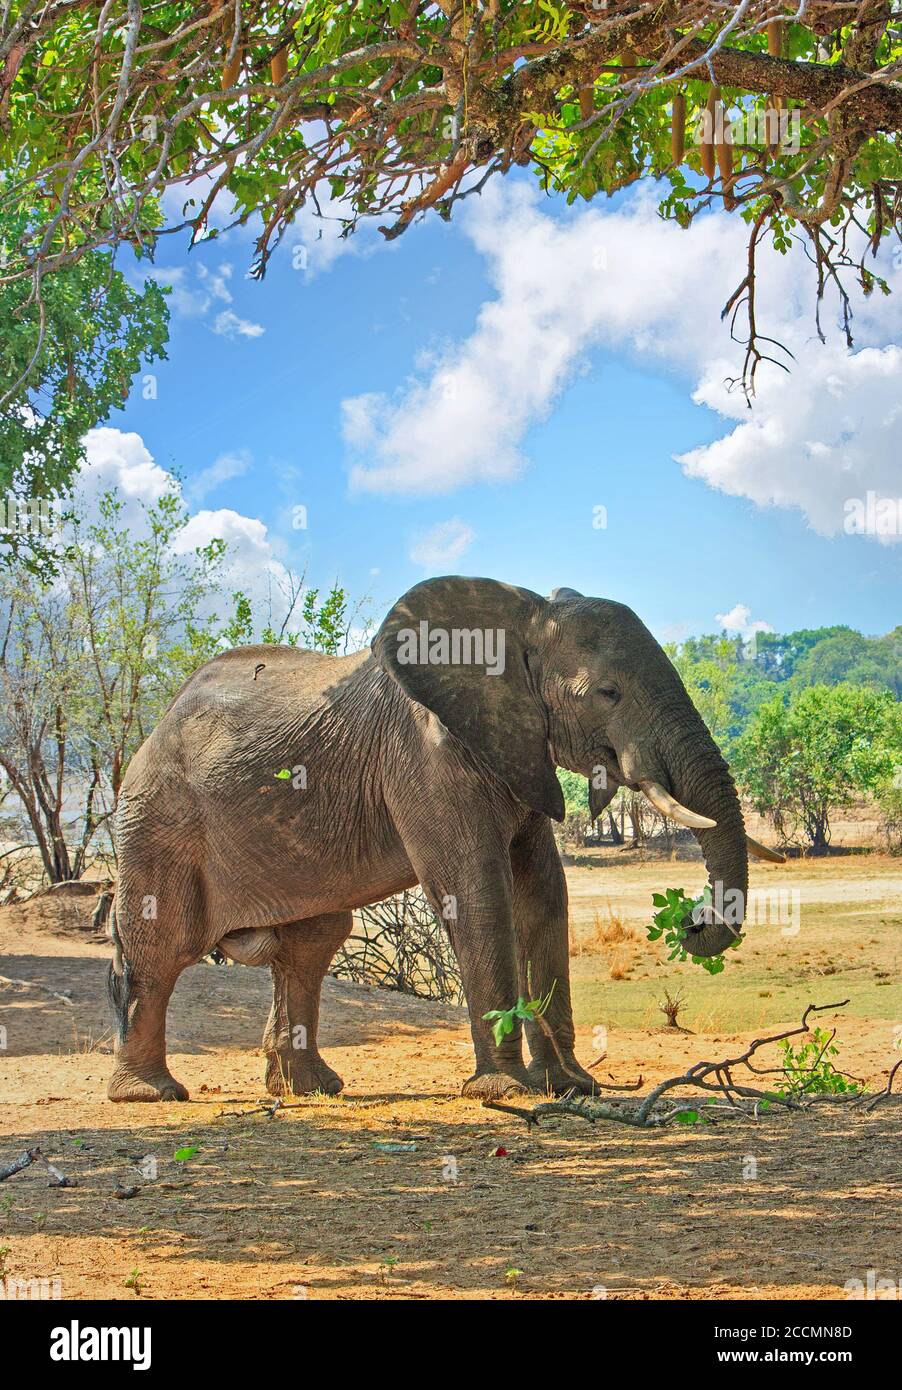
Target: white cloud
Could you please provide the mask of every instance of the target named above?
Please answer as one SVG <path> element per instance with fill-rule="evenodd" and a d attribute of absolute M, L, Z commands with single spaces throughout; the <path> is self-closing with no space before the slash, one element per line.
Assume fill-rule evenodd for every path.
<path fill-rule="evenodd" d="M 83 440 L 87 462 L 77 475 L 74 492 L 82 508 L 90 512 L 94 510 L 100 496 L 107 491 L 117 491 L 124 506 L 122 516 L 124 524 L 132 528 L 140 526 L 143 516 L 143 505 L 152 505 L 165 494 L 171 483 L 171 476 L 155 462 L 139 434 L 101 426 L 88 431 Z"/>
<path fill-rule="evenodd" d="M 243 337 L 256 338 L 262 335 L 265 331 L 263 326 L 241 318 L 231 310 L 224 310 L 217 315 L 213 324 L 213 333 L 233 339 L 239 336 Z"/>
<path fill-rule="evenodd" d="M 470 482 L 511 480 L 526 464 L 518 446 L 529 426 L 547 415 L 590 347 L 608 340 L 643 351 L 689 355 L 690 325 L 684 308 L 688 299 L 702 317 L 701 299 L 712 299 L 710 283 L 714 266 L 735 256 L 735 246 L 724 246 L 721 226 L 706 218 L 684 236 L 697 251 L 685 259 L 693 274 L 681 277 L 671 263 L 675 248 L 650 204 L 643 199 L 626 212 L 608 215 L 593 209 L 560 223 L 540 211 L 535 198 L 522 184 L 504 191 L 490 186 L 475 213 L 462 220 L 465 229 L 486 259 L 497 297 L 482 306 L 472 336 L 443 354 L 427 377 L 414 378 L 397 399 L 371 395 L 345 402 L 345 432 L 350 447 L 359 455 L 351 477 L 356 488 L 386 492 L 439 493 Z M 720 306 L 710 305 L 715 321 Z"/>
<path fill-rule="evenodd" d="M 217 270 L 211 270 L 201 261 L 197 266 L 197 275 L 212 297 L 227 303 L 232 303 L 232 295 L 228 287 L 228 282 L 231 278 L 233 271 L 232 265 L 228 263 L 222 263 Z"/>
<path fill-rule="evenodd" d="M 800 508 L 814 528 L 828 536 L 842 530 L 846 500 L 873 492 L 899 495 L 898 460 L 902 443 L 902 350 L 894 345 L 902 320 L 902 268 L 881 267 L 896 291 L 855 305 L 857 345 L 850 353 L 825 306 L 826 347 L 818 341 L 813 324 L 814 273 L 801 253 L 784 257 L 765 249 L 759 254 L 758 323 L 794 353 L 791 375 L 764 365 L 759 374 L 754 409 L 749 411 L 741 389 L 728 390 L 743 355 L 719 315 L 745 266 L 747 227 L 740 219 L 722 214 L 700 216 L 686 232 L 659 218 L 652 193 L 640 191 L 614 214 L 595 207 L 557 220 L 544 213 L 533 189 L 497 183 L 462 218 L 463 227 L 487 262 L 496 297 L 483 304 L 471 335 L 438 356 L 393 397 L 374 393 L 343 402 L 343 431 L 352 459 L 351 479 L 354 489 L 392 494 L 440 494 L 470 483 L 510 481 L 523 471 L 522 440 L 530 427 L 545 418 L 592 348 L 599 346 L 657 361 L 686 380 L 695 400 L 718 414 L 727 426 L 721 437 L 678 458 L 686 473 L 726 492 L 766 505 Z"/>
<path fill-rule="evenodd" d="M 248 451 L 243 450 L 236 453 L 229 453 L 221 455 L 210 465 L 203 469 L 189 481 L 186 491 L 191 500 L 197 502 L 201 500 L 223 483 L 246 473 L 251 465 L 251 456 Z"/>
<path fill-rule="evenodd" d="M 233 266 L 227 262 L 220 263 L 218 267 L 212 268 L 199 260 L 191 267 L 153 268 L 136 271 L 133 277 L 136 281 L 151 279 L 170 290 L 168 302 L 177 315 L 190 318 L 206 318 L 217 303 L 232 304 L 233 297 L 229 284 L 233 275 Z M 231 309 L 223 309 L 218 312 L 209 327 L 215 334 L 232 339 L 240 337 L 257 338 L 265 332 L 264 326 L 241 317 Z"/>
<path fill-rule="evenodd" d="M 342 416 L 342 431 L 345 442 L 355 449 L 366 450 L 376 445 L 378 438 L 378 416 L 385 398 L 375 392 L 344 399 L 341 404 Z"/>
<path fill-rule="evenodd" d="M 245 516 L 230 508 L 201 510 L 192 516 L 178 536 L 174 549 L 175 553 L 187 554 L 217 538 L 225 541 L 229 552 L 227 583 L 227 590 L 240 589 L 256 600 L 265 600 L 271 584 L 284 576 L 284 569 L 274 556 L 266 525 L 259 519 Z"/>
<path fill-rule="evenodd" d="M 176 314 L 186 317 L 202 317 L 210 309 L 211 299 L 209 293 L 203 288 L 196 285 L 189 275 L 189 267 L 180 267 L 162 268 L 158 267 L 146 268 L 142 267 L 132 274 L 137 283 L 149 279 L 170 290 L 167 302 Z"/>
<path fill-rule="evenodd" d="M 698 631 L 698 625 L 686 620 L 676 620 L 657 624 L 653 629 L 654 634 L 660 643 L 680 643 Z"/>
<path fill-rule="evenodd" d="M 801 507 L 813 529 L 826 537 L 843 531 L 847 501 L 865 498 L 869 490 L 887 498 L 901 495 L 899 461 L 902 450 L 902 350 L 896 346 L 864 347 L 851 353 L 833 341 L 807 349 L 788 379 L 769 381 L 760 406 L 720 439 L 678 457 L 686 472 L 729 494 L 748 497 L 761 506 Z M 716 406 L 719 389 L 709 374 L 696 391 L 694 398 Z M 888 544 L 895 537 L 882 535 L 881 540 Z"/>
<path fill-rule="evenodd" d="M 457 518 L 453 518 L 436 524 L 411 547 L 410 558 L 413 563 L 430 570 L 438 569 L 456 562 L 469 548 L 475 538 L 475 532 L 468 524 Z"/>
<path fill-rule="evenodd" d="M 247 593 L 265 621 L 271 599 L 274 618 L 280 623 L 284 610 L 282 593 L 287 584 L 287 571 L 275 553 L 277 548 L 262 520 L 243 515 L 231 509 L 203 510 L 193 514 L 173 545 L 175 553 L 186 554 L 218 537 L 227 543 L 228 551 L 223 581 L 212 608 L 224 619 L 231 600 L 224 604 L 222 597 L 239 588 Z M 154 461 L 139 434 L 105 427 L 89 431 L 85 438 L 86 463 L 78 475 L 75 492 L 82 511 L 89 516 L 95 513 L 99 495 L 115 488 L 123 502 L 122 523 L 137 536 L 145 530 L 145 507 L 153 504 L 174 486 L 181 490 L 171 475 Z M 219 471 L 220 480 L 235 475 L 227 470 L 237 462 L 250 463 L 246 456 L 225 455 L 199 476 Z"/>
<path fill-rule="evenodd" d="M 751 609 L 746 604 L 738 603 L 726 613 L 719 613 L 714 616 L 721 627 L 729 632 L 738 632 L 746 641 L 758 632 L 773 632 L 774 628 L 770 623 L 764 620 L 751 620 Z"/>

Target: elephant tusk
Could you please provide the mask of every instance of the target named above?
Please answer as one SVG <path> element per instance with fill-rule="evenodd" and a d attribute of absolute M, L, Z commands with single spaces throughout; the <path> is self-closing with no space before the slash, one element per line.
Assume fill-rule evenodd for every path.
<path fill-rule="evenodd" d="M 717 825 L 715 821 L 695 813 L 683 806 L 658 783 L 650 779 L 642 779 L 638 784 L 644 793 L 660 813 L 685 826 L 694 829 L 713 828 Z"/>
<path fill-rule="evenodd" d="M 782 854 L 762 844 L 746 834 L 746 841 L 749 852 L 756 857 L 770 862 L 782 864 L 786 862 L 786 857 Z"/>

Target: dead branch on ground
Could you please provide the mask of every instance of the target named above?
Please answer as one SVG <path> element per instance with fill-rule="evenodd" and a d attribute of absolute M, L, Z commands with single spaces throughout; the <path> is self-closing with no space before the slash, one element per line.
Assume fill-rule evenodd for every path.
<path fill-rule="evenodd" d="M 1 1182 L 30 1166 L 33 1162 L 40 1162 L 44 1164 L 50 1176 L 49 1186 L 70 1187 L 78 1186 L 76 1180 L 68 1177 L 47 1158 L 38 1146 L 24 1151 L 18 1158 L 0 1169 L 0 1182 Z"/>
<path fill-rule="evenodd" d="M 751 1060 L 761 1048 L 807 1033 L 810 1014 L 845 1007 L 849 1000 L 822 1005 L 809 1004 L 804 1011 L 800 1025 L 773 1035 L 757 1038 L 739 1055 L 712 1061 L 704 1060 L 693 1064 L 683 1073 L 660 1082 L 644 1097 L 599 1099 L 570 1092 L 555 1100 L 543 1101 L 530 1109 L 492 1101 L 483 1101 L 484 1107 L 515 1115 L 531 1127 L 552 1116 L 565 1115 L 584 1119 L 593 1124 L 600 1119 L 644 1129 L 660 1128 L 684 1117 L 691 1122 L 699 1118 L 699 1100 L 688 1097 L 667 1108 L 661 1103 L 665 1094 L 679 1087 L 692 1088 L 705 1092 L 704 1115 L 710 1123 L 716 1122 L 713 1111 L 727 1118 L 751 1117 L 757 1119 L 762 1107 L 780 1106 L 788 1110 L 806 1110 L 815 1102 L 847 1100 L 861 1104 L 865 1099 L 859 1091 L 829 1095 L 761 1089 L 734 1079 L 735 1068 L 744 1067 L 755 1076 L 776 1073 L 786 1076 L 785 1068 L 756 1068 Z M 891 1071 L 886 1089 L 877 1096 L 867 1098 L 866 1112 L 891 1094 L 895 1074 L 902 1066 L 902 1060 Z M 832 1038 L 833 1034 L 811 1063 L 801 1071 L 812 1078 Z"/>

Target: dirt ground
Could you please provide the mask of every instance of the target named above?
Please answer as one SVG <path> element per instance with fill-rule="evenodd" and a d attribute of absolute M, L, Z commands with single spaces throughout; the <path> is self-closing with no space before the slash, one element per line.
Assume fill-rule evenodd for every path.
<path fill-rule="evenodd" d="M 558 1117 L 536 1130 L 457 1095 L 472 1057 L 464 1011 L 333 980 L 326 981 L 322 1046 L 348 1087 L 340 1098 L 301 1098 L 271 1115 L 255 1108 L 263 1095 L 260 1039 L 268 1006 L 268 971 L 201 964 L 181 977 L 169 1014 L 169 1064 L 193 1095 L 188 1104 L 111 1105 L 102 1098 L 111 1060 L 103 982 L 109 948 L 88 929 L 93 900 L 56 895 L 0 910 L 0 975 L 26 984 L 0 983 L 0 1021 L 7 1045 L 0 1055 L 0 1168 L 27 1147 L 38 1145 L 78 1186 L 53 1188 L 39 1163 L 0 1184 L 0 1276 L 60 1280 L 61 1297 L 293 1299 L 836 1298 L 850 1279 L 902 1279 L 902 1217 L 899 1166 L 902 1106 L 890 1100 L 868 1114 L 849 1104 L 823 1104 L 808 1112 L 649 1132 Z M 651 1082 L 681 1072 L 690 1061 L 743 1051 L 763 1019 L 768 1032 L 795 1025 L 806 1002 L 851 1001 L 825 1020 L 839 1029 L 840 1066 L 881 1090 L 896 1059 L 902 1009 L 898 975 L 902 873 L 899 862 L 874 856 L 798 865 L 793 882 L 802 886 L 802 930 L 749 937 L 721 977 L 666 964 L 640 931 L 653 886 L 693 882 L 689 866 L 636 865 L 610 855 L 602 867 L 569 866 L 575 944 L 574 977 L 579 1057 L 589 1063 L 604 1027 L 608 1057 L 596 1070 L 602 1080 Z M 665 1031 L 656 1003 L 665 987 L 687 989 L 686 1032 Z"/>

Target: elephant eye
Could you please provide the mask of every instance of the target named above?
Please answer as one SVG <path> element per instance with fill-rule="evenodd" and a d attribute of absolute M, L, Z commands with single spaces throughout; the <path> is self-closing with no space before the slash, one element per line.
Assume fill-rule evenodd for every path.
<path fill-rule="evenodd" d="M 610 683 L 604 683 L 597 688 L 599 693 L 614 704 L 618 702 L 620 698 L 620 692 L 617 687 Z"/>

